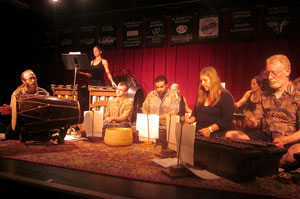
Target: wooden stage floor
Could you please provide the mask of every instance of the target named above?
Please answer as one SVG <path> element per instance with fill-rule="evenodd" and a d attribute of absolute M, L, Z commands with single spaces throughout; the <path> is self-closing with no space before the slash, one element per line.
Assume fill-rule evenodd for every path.
<path fill-rule="evenodd" d="M 193 198 L 215 198 L 230 199 L 245 198 L 250 199 L 254 198 L 257 199 L 266 197 L 256 195 L 252 195 L 241 193 L 230 192 L 206 189 L 201 189 L 147 182 L 123 178 L 97 174 L 88 172 L 45 165 L 17 160 L 2 158 L 0 158 L 0 176 L 1 194 L 16 197 L 24 196 L 30 198 L 115 198 L 145 198 L 149 199 L 156 198 L 182 198 L 186 199 Z"/>

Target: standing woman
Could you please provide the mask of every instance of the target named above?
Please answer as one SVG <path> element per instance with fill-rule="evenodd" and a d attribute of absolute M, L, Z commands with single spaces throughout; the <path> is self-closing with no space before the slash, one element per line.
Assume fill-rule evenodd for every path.
<path fill-rule="evenodd" d="M 91 85 L 96 86 L 105 86 L 104 75 L 104 71 L 105 71 L 107 76 L 110 81 L 112 86 L 115 87 L 117 86 L 113 79 L 108 66 L 108 62 L 107 60 L 102 58 L 102 55 L 103 51 L 101 47 L 97 45 L 96 44 L 93 48 L 93 53 L 95 57 L 91 62 L 91 73 L 80 72 L 80 74 L 82 74 L 90 78 L 91 78 Z"/>
<path fill-rule="evenodd" d="M 198 94 L 197 101 L 193 110 L 191 117 L 185 122 L 190 124 L 196 121 L 196 132 L 207 137 L 223 137 L 227 131 L 233 129 L 233 123 L 232 123 L 234 108 L 234 101 L 232 95 L 226 89 L 221 86 L 220 80 L 214 67 L 206 67 L 201 70 L 200 74 L 200 78 L 198 90 Z"/>

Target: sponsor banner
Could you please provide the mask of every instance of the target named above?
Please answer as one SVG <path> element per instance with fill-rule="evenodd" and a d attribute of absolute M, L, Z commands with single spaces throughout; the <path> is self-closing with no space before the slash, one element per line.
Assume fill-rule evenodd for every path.
<path fill-rule="evenodd" d="M 193 17 L 191 16 L 181 16 L 177 17 L 172 17 L 171 22 L 171 45 L 182 44 L 193 42 Z"/>
<path fill-rule="evenodd" d="M 99 28 L 99 34 L 97 38 L 97 42 L 105 49 L 109 49 L 116 48 L 117 44 L 117 29 L 115 25 L 109 24 L 105 24 L 107 25 L 100 25 Z"/>
<path fill-rule="evenodd" d="M 233 10 L 230 12 L 229 35 L 229 39 L 232 40 L 251 40 L 256 38 L 256 13 L 254 8 L 247 8 L 243 9 Z"/>
<path fill-rule="evenodd" d="M 264 38 L 270 38 L 285 37 L 289 35 L 290 33 L 291 26 L 292 20 L 291 14 L 290 14 L 288 5 L 283 5 L 281 6 L 277 6 L 267 7 L 265 10 L 264 23 L 263 28 L 264 26 Z"/>
<path fill-rule="evenodd" d="M 60 43 L 61 51 L 64 52 L 68 52 L 70 51 L 73 44 L 74 38 L 74 28 L 72 27 L 68 28 L 64 28 L 60 29 Z"/>
<path fill-rule="evenodd" d="M 80 48 L 90 49 L 93 45 L 95 43 L 96 31 L 96 26 L 90 25 L 92 26 L 86 26 L 80 27 L 80 35 L 79 44 Z"/>
<path fill-rule="evenodd" d="M 166 33 L 166 20 L 162 18 L 153 18 L 147 22 L 147 24 L 146 29 L 147 27 L 146 41 L 147 47 L 151 47 L 164 46 L 166 43 L 167 38 Z"/>
<path fill-rule="evenodd" d="M 204 16 L 199 16 L 199 22 L 198 39 L 199 41 L 214 40 L 218 39 L 219 37 L 219 16 L 217 15 L 208 15 Z"/>
<path fill-rule="evenodd" d="M 140 48 L 142 43 L 142 20 L 138 20 L 134 21 L 127 21 L 123 23 L 123 47 L 126 48 Z"/>

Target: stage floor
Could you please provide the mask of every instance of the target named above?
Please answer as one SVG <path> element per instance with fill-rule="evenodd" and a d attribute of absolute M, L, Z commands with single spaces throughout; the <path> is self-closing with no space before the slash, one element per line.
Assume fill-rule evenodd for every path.
<path fill-rule="evenodd" d="M 102 175 L 75 170 L 32 163 L 23 161 L 0 158 L 0 173 L 1 193 L 5 195 L 5 192 L 11 196 L 17 194 L 25 195 L 30 198 L 40 198 L 41 194 L 49 196 L 53 195 L 58 196 L 62 196 L 62 198 L 146 198 L 186 198 L 221 198 L 225 199 L 246 198 L 250 199 L 255 198 L 257 199 L 266 197 L 261 196 L 205 189 L 187 188 L 179 186 L 174 186 L 155 183 L 149 183 L 140 181 Z M 10 189 L 4 189 L 5 186 Z M 34 190 L 33 192 L 28 190 Z"/>
<path fill-rule="evenodd" d="M 155 198 L 182 198 L 186 199 L 193 198 L 221 198 L 226 199 L 245 198 L 252 199 L 267 198 L 266 196 L 210 189 L 179 186 L 135 180 L 131 179 L 100 174 L 84 171 L 53 166 L 25 161 L 0 157 L 0 175 L 1 193 L 5 195 L 7 194 L 13 196 L 25 195 L 30 198 L 38 198 L 46 196 L 60 198 L 146 198 L 150 199 Z M 267 197 L 268 198 L 275 198 L 273 197 Z"/>

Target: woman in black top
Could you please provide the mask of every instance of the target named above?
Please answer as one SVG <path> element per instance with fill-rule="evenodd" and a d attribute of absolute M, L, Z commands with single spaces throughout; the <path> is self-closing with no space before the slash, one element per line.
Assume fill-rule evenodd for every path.
<path fill-rule="evenodd" d="M 252 112 L 256 109 L 256 105 L 260 100 L 262 92 L 263 80 L 260 76 L 255 76 L 251 81 L 251 90 L 247 91 L 244 95 L 239 101 L 235 103 L 235 107 L 238 109 L 241 109 L 242 112 L 246 111 L 250 111 Z"/>
<path fill-rule="evenodd" d="M 104 71 L 105 71 L 107 76 L 110 81 L 112 86 L 115 87 L 117 86 L 113 79 L 108 66 L 108 62 L 107 60 L 102 58 L 102 53 L 103 51 L 101 47 L 97 45 L 93 47 L 93 53 L 95 57 L 96 58 L 91 61 L 91 72 L 89 73 L 81 72 L 79 73 L 85 75 L 90 78 L 91 78 L 91 85 L 98 86 L 105 86 L 104 77 Z"/>
<path fill-rule="evenodd" d="M 206 67 L 201 70 L 200 75 L 200 81 L 198 91 L 198 96 L 197 101 L 193 110 L 192 114 L 187 123 L 191 123 L 196 122 L 196 132 L 203 135 L 207 137 L 221 137 L 225 135 L 226 131 L 233 129 L 233 123 L 232 123 L 234 107 L 234 102 L 233 98 L 230 93 L 226 89 L 221 86 L 221 83 L 216 71 L 213 67 Z"/>

